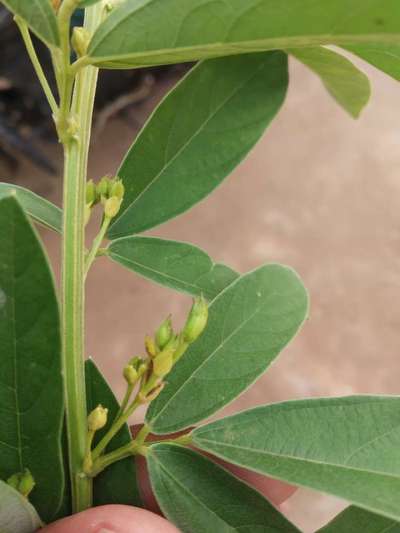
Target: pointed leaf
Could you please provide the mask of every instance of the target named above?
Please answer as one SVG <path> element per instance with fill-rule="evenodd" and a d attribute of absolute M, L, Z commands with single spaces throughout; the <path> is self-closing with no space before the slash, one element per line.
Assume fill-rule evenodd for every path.
<path fill-rule="evenodd" d="M 112 224 L 108 234 L 111 239 L 140 232 L 155 226 L 189 209 L 216 188 L 244 158 L 260 138 L 266 128 L 279 110 L 284 100 L 288 83 L 287 56 L 281 52 L 270 53 L 213 60 L 197 65 L 163 101 L 153 114 L 128 153 L 118 173 L 124 183 L 126 190 L 120 213 Z"/>
<path fill-rule="evenodd" d="M 32 31 L 42 40 L 49 45 L 59 45 L 59 36 L 57 23 L 54 10 L 49 0 L 1 0 L 11 12 L 19 16 L 26 21 Z"/>
<path fill-rule="evenodd" d="M 36 511 L 26 498 L 3 481 L 0 480 L 0 529 L 1 533 L 33 533 L 43 526 Z"/>
<path fill-rule="evenodd" d="M 119 504 L 138 506 L 141 505 L 137 483 L 135 462 L 134 458 L 127 458 L 111 465 L 101 473 L 94 479 L 93 494 L 94 505 Z M 88 413 L 100 404 L 109 409 L 108 417 L 109 421 L 113 420 L 119 409 L 119 405 L 112 391 L 93 361 L 90 358 L 85 365 Z M 131 437 L 129 429 L 126 424 L 113 439 L 107 448 L 107 452 L 112 451 L 126 444 L 131 441 Z M 95 444 L 105 435 L 106 428 L 96 433 Z"/>
<path fill-rule="evenodd" d="M 255 490 L 203 456 L 189 449 L 169 444 L 157 444 L 150 448 L 147 458 L 152 488 L 164 515 L 170 520 L 184 533 L 209 533 L 213 531 L 220 533 L 300 533 L 298 529 L 292 524 L 271 504 Z"/>
<path fill-rule="evenodd" d="M 400 42 L 399 22 L 400 16 L 400 6 L 397 0 L 382 0 L 378 1 L 352 0 L 350 10 L 348 0 L 333 0 L 322 2 L 311 0 L 293 0 L 286 2 L 275 0 L 232 0 L 225 2 L 218 0 L 135 0 L 124 3 L 112 12 L 96 32 L 89 47 L 88 53 L 92 60 L 104 67 L 145 66 L 198 60 L 206 58 L 266 50 L 313 46 L 321 44 L 345 44 L 373 42 Z"/>
<path fill-rule="evenodd" d="M 61 375 L 60 334 L 59 313 L 53 278 L 44 252 L 36 234 L 16 200 L 10 197 L 0 201 L 0 361 L 1 368 L 0 381 L 0 477 L 4 479 L 27 468 L 33 473 L 36 483 L 31 499 L 43 520 L 50 521 L 57 513 L 63 497 L 64 480 L 60 441 L 64 410 L 63 403 L 63 387 Z"/>
<path fill-rule="evenodd" d="M 331 521 L 330 523 L 318 531 L 317 533 L 353 533 L 357 532 L 368 533 L 400 533 L 400 523 L 384 517 L 377 515 L 356 507 L 351 506 L 345 510 Z"/>
<path fill-rule="evenodd" d="M 37 222 L 59 233 L 62 233 L 62 210 L 47 200 L 41 197 L 29 190 L 22 187 L 6 183 L 0 183 L 0 199 L 13 195 L 14 195 L 21 206 L 28 215 Z"/>
<path fill-rule="evenodd" d="M 197 446 L 231 462 L 285 481 L 329 493 L 349 501 L 358 506 L 394 519 L 400 519 L 400 465 L 399 456 L 400 434 L 400 397 L 355 396 L 354 397 L 292 401 L 256 408 L 208 425 L 195 431 L 193 437 Z"/>
<path fill-rule="evenodd" d="M 210 300 L 214 298 L 224 289 L 239 277 L 237 273 L 224 265 L 213 263 L 211 259 L 204 251 L 190 244 L 149 237 L 127 237 L 112 241 L 108 249 L 109 257 L 127 268 L 155 282 L 173 289 L 195 295 L 203 295 Z"/>
<path fill-rule="evenodd" d="M 400 82 L 400 44 L 385 44 L 377 43 L 375 44 L 371 44 L 359 46 L 346 46 L 345 49 L 353 53 Z"/>
<path fill-rule="evenodd" d="M 221 293 L 210 305 L 208 326 L 198 341 L 192 345 L 168 377 L 168 384 L 160 395 L 150 406 L 146 418 L 154 433 L 159 434 L 170 433 L 190 426 L 216 412 L 244 391 L 260 376 L 295 335 L 306 318 L 308 310 L 308 298 L 301 281 L 293 270 L 279 265 L 267 265 L 241 277 Z"/>
<path fill-rule="evenodd" d="M 328 49 L 321 47 L 314 47 L 316 48 L 294 49 L 288 50 L 288 52 L 318 75 L 328 91 L 339 104 L 354 118 L 358 118 L 363 109 L 368 103 L 371 93 L 370 83 L 368 77 L 362 72 L 350 61 L 346 58 Z"/>

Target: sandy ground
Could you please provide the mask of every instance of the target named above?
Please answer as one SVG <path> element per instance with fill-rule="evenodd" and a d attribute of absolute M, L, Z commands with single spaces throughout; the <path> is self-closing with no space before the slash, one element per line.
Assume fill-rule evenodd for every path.
<path fill-rule="evenodd" d="M 229 413 L 258 404 L 300 397 L 342 395 L 364 392 L 397 394 L 399 362 L 400 230 L 399 225 L 400 169 L 400 89 L 396 83 L 368 66 L 374 88 L 373 99 L 360 121 L 353 121 L 328 97 L 319 80 L 301 66 L 293 62 L 291 89 L 284 109 L 251 155 L 213 195 L 190 212 L 153 231 L 154 235 L 192 242 L 207 250 L 213 258 L 244 272 L 266 262 L 281 262 L 292 266 L 300 273 L 311 294 L 312 305 L 310 319 L 301 333 L 257 385 L 225 410 Z M 141 351 L 143 334 L 152 331 L 167 314 L 172 313 L 178 325 L 190 305 L 189 299 L 141 279 L 102 258 L 94 267 L 87 285 L 87 353 L 94 357 L 118 393 L 122 393 L 121 367 L 129 357 Z M 134 122 L 117 120 L 108 124 L 92 154 L 90 172 L 96 178 L 114 170 L 136 133 Z M 300 491 L 286 506 L 287 514 L 306 532 L 312 532 L 343 506 L 342 502 L 306 491 Z M 60 197 L 60 182 L 42 175 L 23 163 L 17 181 L 57 201 Z M 58 262 L 59 239 L 45 230 L 43 234 L 54 262 Z M 135 119 L 142 123 L 158 96 L 135 111 Z"/>

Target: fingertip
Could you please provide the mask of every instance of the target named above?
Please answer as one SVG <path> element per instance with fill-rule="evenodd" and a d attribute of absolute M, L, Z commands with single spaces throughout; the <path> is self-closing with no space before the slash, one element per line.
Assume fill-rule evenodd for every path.
<path fill-rule="evenodd" d="M 88 510 L 66 518 L 47 526 L 43 529 L 43 533 L 73 533 L 77 532 L 86 533 L 158 533 L 161 531 L 164 533 L 180 533 L 170 522 L 159 516 L 143 509 L 120 505 L 109 505 L 92 508 Z"/>

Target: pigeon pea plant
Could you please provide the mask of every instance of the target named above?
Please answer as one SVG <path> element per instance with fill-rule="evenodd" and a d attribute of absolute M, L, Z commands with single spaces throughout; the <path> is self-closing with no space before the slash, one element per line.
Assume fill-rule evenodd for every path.
<path fill-rule="evenodd" d="M 400 398 L 364 396 L 293 401 L 258 407 L 211 423 L 199 424 L 240 395 L 263 373 L 296 334 L 308 315 L 308 295 L 299 277 L 288 267 L 269 263 L 243 275 L 222 264 L 215 264 L 204 251 L 185 243 L 139 235 L 186 211 L 217 187 L 256 144 L 284 102 L 288 84 L 288 56 L 293 56 L 315 72 L 338 103 L 356 118 L 371 94 L 368 79 L 340 52 L 324 47 L 333 44 L 360 57 L 400 80 L 400 5 L 398 0 L 224 0 L 2 0 L 12 12 L 50 106 L 58 137 L 64 149 L 64 196 L 62 210 L 25 189 L 5 183 L 0 185 L 0 334 L 1 376 L 0 403 L 0 531 L 31 532 L 42 524 L 99 504 L 114 503 L 141 506 L 134 456 L 146 457 L 152 488 L 164 514 L 184 532 L 298 532 L 297 528 L 255 491 L 209 459 L 209 454 L 268 476 L 344 498 L 352 505 L 322 531 L 328 533 L 400 531 Z M 154 282 L 195 297 L 183 330 L 175 332 L 168 317 L 151 338 L 146 336 L 144 354 L 128 360 L 120 375 L 126 380 L 126 393 L 120 406 L 93 361 L 84 359 L 84 286 L 90 267 L 101 255 Z M 198 62 L 157 107 L 124 159 L 116 176 L 87 181 L 87 164 L 98 69 L 135 68 L 180 62 Z M 59 303 L 50 266 L 32 222 L 60 232 L 62 244 L 62 278 Z M 49 47 L 59 92 L 53 95 L 31 41 L 31 31 Z M 85 227 L 95 207 L 103 213 L 98 236 L 86 250 Z M 146 403 L 148 407 L 144 427 L 131 438 L 127 423 L 133 411 Z M 86 9 L 84 27 L 71 30 L 71 18 L 77 9 Z"/>

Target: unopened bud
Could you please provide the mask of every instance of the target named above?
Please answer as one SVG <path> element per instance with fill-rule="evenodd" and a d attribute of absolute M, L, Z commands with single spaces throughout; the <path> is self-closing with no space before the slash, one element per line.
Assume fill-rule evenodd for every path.
<path fill-rule="evenodd" d="M 82 56 L 86 55 L 87 50 L 91 37 L 89 31 L 82 27 L 74 27 L 71 40 L 71 43 L 78 57 L 82 57 Z"/>
<path fill-rule="evenodd" d="M 157 331 L 155 335 L 155 339 L 158 347 L 161 350 L 166 346 L 171 339 L 173 335 L 173 331 L 171 317 L 169 316 L 160 326 Z"/>
<path fill-rule="evenodd" d="M 31 473 L 28 469 L 25 469 L 24 473 L 22 474 L 18 489 L 21 494 L 25 497 L 28 497 L 30 493 L 31 493 L 35 486 L 35 481 Z"/>
<path fill-rule="evenodd" d="M 206 300 L 202 296 L 195 299 L 192 308 L 190 312 L 185 326 L 182 333 L 183 339 L 185 342 L 190 343 L 194 342 L 202 333 L 207 325 L 208 317 L 208 306 Z"/>
<path fill-rule="evenodd" d="M 97 431 L 103 428 L 107 423 L 108 413 L 108 409 L 103 407 L 102 405 L 98 405 L 88 416 L 88 427 L 89 431 Z"/>
<path fill-rule="evenodd" d="M 109 184 L 110 180 L 109 176 L 103 176 L 97 185 L 97 193 L 100 198 L 105 198 L 107 199 L 109 195 Z"/>
<path fill-rule="evenodd" d="M 123 373 L 123 375 L 125 379 L 129 385 L 135 385 L 138 380 L 138 372 L 132 365 L 128 365 L 124 368 Z"/>
<path fill-rule="evenodd" d="M 114 196 L 121 200 L 123 199 L 125 191 L 125 188 L 121 180 L 117 180 L 112 184 L 110 192 L 110 197 Z"/>
<path fill-rule="evenodd" d="M 7 480 L 7 484 L 12 487 L 25 497 L 29 496 L 35 486 L 35 481 L 31 473 L 28 469 L 25 469 L 24 472 L 14 474 Z"/>
<path fill-rule="evenodd" d="M 93 204 L 97 203 L 98 198 L 96 185 L 94 184 L 93 180 L 89 180 L 86 184 L 86 204 L 93 205 Z"/>
<path fill-rule="evenodd" d="M 158 352 L 156 346 L 155 342 L 153 338 L 147 335 L 145 338 L 145 348 L 148 355 L 152 358 L 156 356 Z"/>
<path fill-rule="evenodd" d="M 156 377 L 162 378 L 168 374 L 171 370 L 173 366 L 174 362 L 174 355 L 179 343 L 178 339 L 175 338 L 171 341 L 170 341 L 163 351 L 156 356 L 153 361 L 153 372 Z"/>
<path fill-rule="evenodd" d="M 104 213 L 106 217 L 111 219 L 115 217 L 118 213 L 120 209 L 121 205 L 121 200 L 114 196 L 112 197 L 107 199 L 104 206 Z"/>

